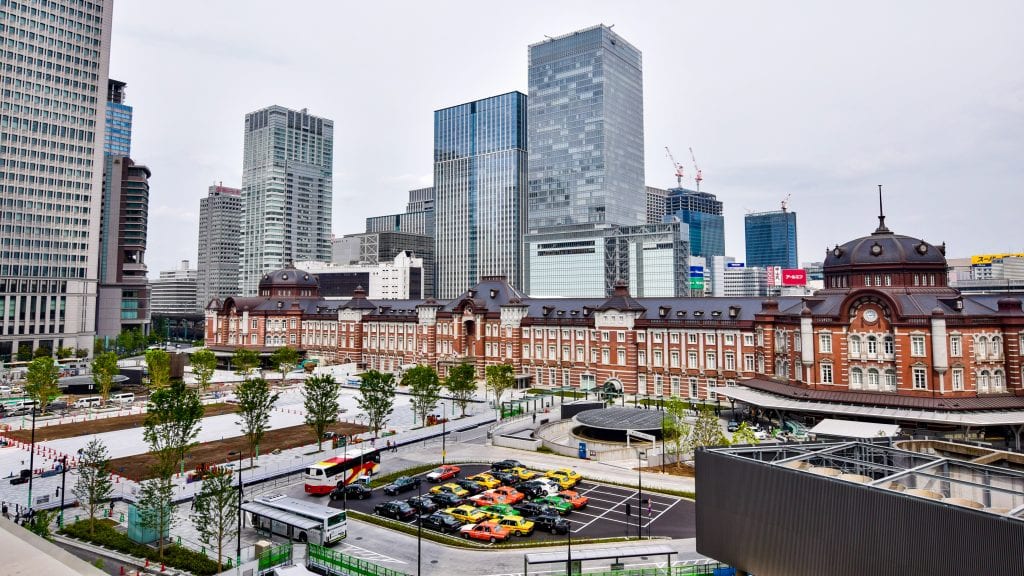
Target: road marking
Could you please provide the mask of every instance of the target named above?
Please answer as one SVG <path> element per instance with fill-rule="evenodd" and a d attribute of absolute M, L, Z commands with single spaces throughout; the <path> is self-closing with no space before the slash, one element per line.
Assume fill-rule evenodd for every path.
<path fill-rule="evenodd" d="M 383 563 L 389 563 L 406 564 L 406 562 L 380 553 L 369 550 L 346 542 L 342 542 L 345 549 L 345 553 L 354 557 L 369 561 Z"/>

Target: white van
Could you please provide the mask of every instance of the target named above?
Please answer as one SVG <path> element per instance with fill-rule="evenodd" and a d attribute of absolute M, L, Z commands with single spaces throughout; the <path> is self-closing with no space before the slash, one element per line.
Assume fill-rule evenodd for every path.
<path fill-rule="evenodd" d="M 135 399 L 134 393 L 121 393 L 110 396 L 110 400 L 115 403 L 125 405 L 134 403 Z"/>
<path fill-rule="evenodd" d="M 102 398 L 98 396 L 93 397 L 86 397 L 80 398 L 74 402 L 73 406 L 76 408 L 81 408 L 96 407 L 101 406 Z"/>

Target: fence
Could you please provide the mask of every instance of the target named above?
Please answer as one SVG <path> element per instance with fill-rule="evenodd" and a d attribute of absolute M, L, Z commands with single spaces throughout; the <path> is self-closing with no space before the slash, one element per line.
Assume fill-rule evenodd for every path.
<path fill-rule="evenodd" d="M 364 560 L 331 550 L 325 547 L 311 544 L 308 546 L 307 567 L 319 569 L 330 575 L 392 576 L 411 576 L 405 573 L 382 567 Z"/>
<path fill-rule="evenodd" d="M 592 572 L 588 571 L 576 573 L 580 576 L 735 576 L 735 569 L 718 563 L 707 563 L 709 564 L 674 566 L 670 568 L 662 567 L 638 568 Z M 556 573 L 551 576 L 564 576 L 564 574 Z"/>
<path fill-rule="evenodd" d="M 266 570 L 282 564 L 287 564 L 291 563 L 292 557 L 292 545 L 290 542 L 277 546 L 266 549 L 258 558 L 258 571 L 261 573 Z"/>

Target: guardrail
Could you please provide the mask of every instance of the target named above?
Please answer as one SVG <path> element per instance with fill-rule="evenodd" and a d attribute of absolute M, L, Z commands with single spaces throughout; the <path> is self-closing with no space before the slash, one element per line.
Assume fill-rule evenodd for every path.
<path fill-rule="evenodd" d="M 331 550 L 325 547 L 311 544 L 308 546 L 307 567 L 314 568 L 324 571 L 328 575 L 388 576 L 411 576 L 406 573 L 383 567 L 364 560 Z"/>

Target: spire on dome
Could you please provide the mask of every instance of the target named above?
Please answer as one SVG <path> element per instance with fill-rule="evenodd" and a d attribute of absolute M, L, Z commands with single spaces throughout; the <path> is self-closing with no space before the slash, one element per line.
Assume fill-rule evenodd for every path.
<path fill-rule="evenodd" d="M 882 191 L 882 185 L 880 184 L 878 185 L 879 197 L 879 217 L 878 215 L 879 223 L 878 228 L 874 232 L 874 234 L 892 234 L 892 232 L 886 227 L 885 222 L 885 218 L 883 206 Z"/>

